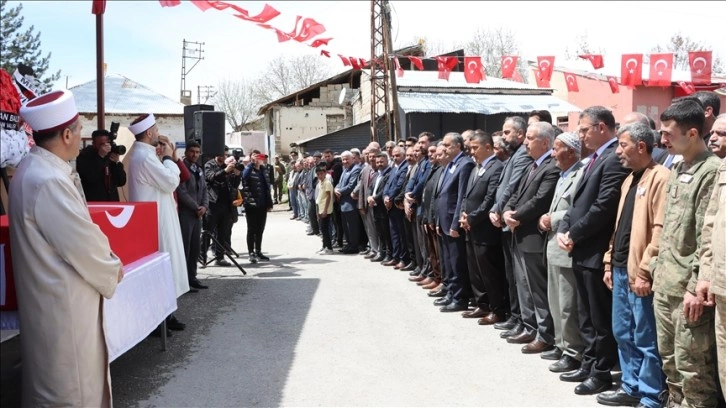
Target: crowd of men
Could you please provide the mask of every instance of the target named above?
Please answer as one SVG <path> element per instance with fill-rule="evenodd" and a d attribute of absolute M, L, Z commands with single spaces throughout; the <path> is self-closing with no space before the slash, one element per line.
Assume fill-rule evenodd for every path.
<path fill-rule="evenodd" d="M 357 254 L 386 267 L 409 272 L 408 280 L 425 289 L 441 312 L 458 312 L 481 325 L 492 325 L 508 343 L 522 344 L 521 352 L 554 361 L 549 367 L 563 381 L 577 383 L 575 394 L 592 395 L 603 405 L 650 407 L 714 407 L 723 402 L 726 375 L 726 114 L 719 116 L 720 100 L 712 91 L 677 99 L 660 115 L 660 130 L 645 114 L 634 112 L 617 121 L 611 110 L 597 105 L 581 112 L 575 133 L 554 128 L 549 111 L 534 111 L 527 117 L 507 117 L 500 131 L 491 135 L 478 129 L 446 133 L 440 141 L 428 131 L 397 143 L 371 143 L 362 151 L 350 148 L 336 157 L 331 150 L 300 159 L 293 155 L 287 181 L 293 219 L 308 223 L 308 235 L 322 235 L 321 254 Z M 622 384 L 614 391 L 612 372 L 620 367 Z"/>

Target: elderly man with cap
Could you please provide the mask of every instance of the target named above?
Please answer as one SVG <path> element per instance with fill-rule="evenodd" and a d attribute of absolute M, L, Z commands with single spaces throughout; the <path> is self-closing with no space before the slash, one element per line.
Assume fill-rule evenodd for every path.
<path fill-rule="evenodd" d="M 10 237 L 20 320 L 23 332 L 20 337 L 23 366 L 22 406 L 111 406 L 110 376 L 103 330 L 102 297 L 111 298 L 123 274 L 121 262 L 112 252 L 107 238 L 90 218 L 79 177 L 68 163 L 77 157 L 81 141 L 81 125 L 72 93 L 68 91 L 55 91 L 31 100 L 20 109 L 20 115 L 34 130 L 33 135 L 36 145 L 20 163 L 9 187 L 9 205 Z"/>
<path fill-rule="evenodd" d="M 159 250 L 170 254 L 177 298 L 190 290 L 183 242 L 179 219 L 173 194 L 180 183 L 180 172 L 174 147 L 168 137 L 160 135 L 153 114 L 143 114 L 135 119 L 128 128 L 136 139 L 129 154 L 128 177 L 129 201 L 152 202 L 157 203 Z M 167 319 L 168 328 L 172 330 L 183 330 L 185 325 L 177 320 L 172 313 Z M 161 160 L 157 154 L 157 145 L 161 150 Z"/>

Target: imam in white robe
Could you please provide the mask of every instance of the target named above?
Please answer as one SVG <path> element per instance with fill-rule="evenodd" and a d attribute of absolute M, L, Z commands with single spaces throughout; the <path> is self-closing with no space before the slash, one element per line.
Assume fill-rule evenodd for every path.
<path fill-rule="evenodd" d="M 9 217 L 11 249 L 21 331 L 22 383 L 22 405 L 35 407 L 48 406 L 67 406 L 90 407 L 111 406 L 110 372 L 103 328 L 102 297 L 111 298 L 116 288 L 121 262 L 111 251 L 108 239 L 96 224 L 92 222 L 82 191 L 80 179 L 69 164 L 51 152 L 36 146 L 20 163 L 9 186 Z"/>
<path fill-rule="evenodd" d="M 160 251 L 170 253 L 177 297 L 189 291 L 188 275 L 180 225 L 176 205 L 173 194 L 180 182 L 180 171 L 176 163 L 170 160 L 166 160 L 162 163 L 157 156 L 155 147 L 146 143 L 135 141 L 129 154 L 127 173 L 127 179 L 129 199 L 132 202 L 157 202 L 159 230 L 158 234 Z"/>

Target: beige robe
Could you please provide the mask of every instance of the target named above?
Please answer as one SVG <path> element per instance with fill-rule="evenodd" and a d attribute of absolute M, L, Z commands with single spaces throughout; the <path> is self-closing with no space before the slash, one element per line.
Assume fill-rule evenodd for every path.
<path fill-rule="evenodd" d="M 69 164 L 51 152 L 36 146 L 21 162 L 10 184 L 10 198 L 9 211 L 11 248 L 20 322 L 23 383 L 22 406 L 72 406 L 95 407 L 111 405 L 110 373 L 103 330 L 102 297 L 110 298 L 115 292 L 121 262 L 111 251 L 108 239 L 90 217 L 78 177 Z"/>
<path fill-rule="evenodd" d="M 157 202 L 159 229 L 158 234 L 160 251 L 169 253 L 173 272 L 177 297 L 189 291 L 189 285 L 184 248 L 176 204 L 173 194 L 180 182 L 180 171 L 177 164 L 167 159 L 162 163 L 156 155 L 155 147 L 146 143 L 136 141 L 128 153 L 127 182 L 130 202 Z"/>

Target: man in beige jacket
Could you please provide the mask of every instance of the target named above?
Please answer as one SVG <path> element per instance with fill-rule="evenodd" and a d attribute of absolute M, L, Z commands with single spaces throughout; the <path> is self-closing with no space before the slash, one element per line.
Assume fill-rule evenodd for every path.
<path fill-rule="evenodd" d="M 35 146 L 20 163 L 9 187 L 10 237 L 21 330 L 21 354 L 23 365 L 22 406 L 62 406 L 99 407 L 111 405 L 110 373 L 103 329 L 102 297 L 110 299 L 123 275 L 121 262 L 111 251 L 108 239 L 89 216 L 79 176 L 68 163 L 78 155 L 82 128 L 72 94 L 68 91 L 55 91 L 29 101 L 20 110 L 21 117 L 34 129 Z"/>

